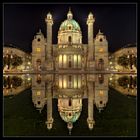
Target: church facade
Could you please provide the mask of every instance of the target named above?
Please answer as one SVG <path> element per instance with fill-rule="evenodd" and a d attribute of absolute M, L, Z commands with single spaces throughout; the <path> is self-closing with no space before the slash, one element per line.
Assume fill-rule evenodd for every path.
<path fill-rule="evenodd" d="M 73 18 L 73 14 L 69 8 L 69 10 L 67 14 L 67 19 L 62 22 L 59 29 L 57 39 L 58 37 L 58 43 L 53 45 L 52 40 L 53 33 L 52 31 L 53 23 L 53 19 L 52 14 L 48 13 L 45 19 L 47 29 L 46 32 L 46 39 L 44 36 L 41 31 L 41 30 L 35 35 L 33 40 L 32 43 L 32 63 L 33 69 L 38 71 L 49 70 L 54 70 L 58 71 L 65 70 L 99 70 L 107 70 L 108 66 L 108 41 L 107 41 L 105 36 L 99 31 L 95 38 L 94 37 L 94 30 L 93 26 L 94 26 L 95 19 L 92 13 L 89 13 L 86 23 L 88 27 L 88 44 L 83 44 L 82 41 L 82 34 L 80 26 Z"/>
<path fill-rule="evenodd" d="M 92 13 L 89 13 L 86 23 L 88 27 L 88 44 L 82 44 L 82 34 L 80 26 L 73 18 L 74 17 L 70 9 L 67 14 L 67 19 L 62 22 L 59 29 L 58 34 L 58 44 L 52 44 L 52 39 L 53 31 L 52 33 L 53 20 L 52 16 L 49 12 L 45 20 L 47 28 L 46 36 L 48 37 L 46 39 L 40 30 L 37 34 L 36 34 L 32 42 L 32 65 L 34 71 L 55 71 L 62 72 L 61 74 L 57 73 L 54 75 L 37 75 L 37 77 L 33 76 L 32 79 L 32 99 L 34 103 L 35 107 L 41 111 L 45 104 L 47 105 L 47 119 L 46 124 L 48 129 L 52 129 L 54 120 L 52 113 L 53 111 L 52 101 L 54 97 L 58 99 L 58 105 L 57 103 L 59 113 L 62 119 L 67 123 L 67 127 L 70 133 L 73 127 L 73 123 L 77 121 L 80 116 L 82 109 L 82 100 L 87 99 L 88 112 L 87 113 L 87 120 L 88 128 L 92 130 L 95 124 L 94 115 L 94 103 L 100 112 L 105 106 L 108 100 L 108 78 L 100 74 L 95 76 L 90 74 L 85 75 L 83 74 L 78 74 L 79 71 L 83 72 L 86 71 L 106 71 L 108 67 L 108 43 L 105 36 L 99 31 L 95 38 L 93 37 L 94 31 L 93 27 L 95 19 Z M 64 71 L 69 73 L 63 73 Z M 73 70 L 75 73 L 71 73 Z"/>

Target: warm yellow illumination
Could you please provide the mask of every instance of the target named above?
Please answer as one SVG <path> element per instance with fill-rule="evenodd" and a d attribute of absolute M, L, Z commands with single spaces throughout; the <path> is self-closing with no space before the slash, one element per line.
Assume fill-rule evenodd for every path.
<path fill-rule="evenodd" d="M 31 79 L 29 76 L 27 80 L 30 81 Z"/>
<path fill-rule="evenodd" d="M 100 96 L 103 96 L 104 93 L 101 89 L 99 92 Z"/>
<path fill-rule="evenodd" d="M 66 88 L 67 87 L 67 83 L 66 80 L 63 80 L 63 88 Z"/>
<path fill-rule="evenodd" d="M 63 55 L 63 67 L 66 68 L 67 60 L 67 56 L 65 55 Z"/>
<path fill-rule="evenodd" d="M 25 67 L 28 69 L 29 69 L 29 66 Z"/>
<path fill-rule="evenodd" d="M 63 88 L 67 88 L 67 77 L 65 76 L 63 76 Z"/>
<path fill-rule="evenodd" d="M 78 76 L 74 75 L 74 88 L 77 88 L 77 77 Z"/>
<path fill-rule="evenodd" d="M 81 76 L 79 74 L 78 79 L 78 88 L 81 88 Z"/>
<path fill-rule="evenodd" d="M 74 68 L 76 68 L 77 64 L 77 55 L 74 55 Z"/>
<path fill-rule="evenodd" d="M 82 67 L 81 66 L 81 55 L 78 55 L 78 68 Z"/>
<path fill-rule="evenodd" d="M 62 55 L 59 55 L 59 67 L 62 67 Z"/>
<path fill-rule="evenodd" d="M 110 80 L 112 80 L 112 77 L 110 77 Z"/>
<path fill-rule="evenodd" d="M 28 62 L 28 65 L 32 64 L 30 63 L 32 62 Z"/>
<path fill-rule="evenodd" d="M 100 47 L 99 52 L 103 52 L 103 48 L 101 48 Z"/>
<path fill-rule="evenodd" d="M 41 48 L 36 48 L 36 51 L 39 52 L 41 51 Z"/>
<path fill-rule="evenodd" d="M 41 95 L 41 92 L 39 91 L 37 91 L 36 95 L 39 96 Z"/>
<path fill-rule="evenodd" d="M 62 88 L 62 76 L 59 76 L 59 88 Z"/>
<path fill-rule="evenodd" d="M 112 64 L 112 62 L 109 63 Z"/>

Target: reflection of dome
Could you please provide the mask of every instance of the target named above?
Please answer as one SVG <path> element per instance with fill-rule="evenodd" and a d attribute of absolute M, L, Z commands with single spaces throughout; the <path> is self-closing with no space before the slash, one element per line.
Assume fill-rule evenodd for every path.
<path fill-rule="evenodd" d="M 69 131 L 69 134 L 71 134 L 71 131 L 73 127 L 73 123 L 77 121 L 80 116 L 82 108 L 82 98 L 80 97 L 72 96 L 74 97 L 63 96 L 65 97 L 60 96 L 58 99 L 58 107 L 59 113 L 62 119 L 63 120 L 67 123 L 67 127 Z"/>
<path fill-rule="evenodd" d="M 79 98 L 59 98 L 58 101 L 58 108 L 61 118 L 66 122 L 75 122 L 79 117 L 81 113 L 82 107 L 82 102 L 81 100 L 83 99 Z"/>
<path fill-rule="evenodd" d="M 80 31 L 80 27 L 78 23 L 73 19 L 68 19 L 63 22 L 62 23 L 60 26 L 59 30 L 75 30 L 73 31 L 77 30 L 75 31 Z"/>
<path fill-rule="evenodd" d="M 67 111 L 63 112 L 61 110 L 60 114 L 61 118 L 66 122 L 76 122 L 76 119 L 77 121 L 81 113 L 81 111 L 74 112 L 70 111 L 66 112 Z"/>

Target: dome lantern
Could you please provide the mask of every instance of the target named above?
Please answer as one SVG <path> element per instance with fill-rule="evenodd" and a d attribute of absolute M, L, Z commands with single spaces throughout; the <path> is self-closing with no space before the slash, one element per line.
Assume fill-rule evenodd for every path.
<path fill-rule="evenodd" d="M 73 15 L 71 11 L 71 9 L 70 7 L 67 15 L 67 19 L 70 20 L 73 18 Z"/>

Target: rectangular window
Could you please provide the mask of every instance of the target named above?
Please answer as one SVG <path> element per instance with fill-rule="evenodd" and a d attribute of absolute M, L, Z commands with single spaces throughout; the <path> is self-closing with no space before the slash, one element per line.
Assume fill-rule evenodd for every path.
<path fill-rule="evenodd" d="M 40 90 L 39 92 L 38 90 L 36 94 L 38 95 L 36 96 L 38 96 L 42 95 L 41 94 Z"/>
<path fill-rule="evenodd" d="M 77 75 L 74 75 L 74 88 L 77 88 Z"/>
<path fill-rule="evenodd" d="M 78 88 L 81 88 L 81 75 L 78 75 Z"/>
<path fill-rule="evenodd" d="M 59 88 L 62 88 L 62 77 L 63 76 L 59 75 Z"/>
<path fill-rule="evenodd" d="M 63 77 L 63 88 L 67 88 L 67 76 L 65 74 Z"/>
<path fill-rule="evenodd" d="M 59 55 L 59 68 L 62 68 L 62 55 Z"/>
<path fill-rule="evenodd" d="M 36 48 L 37 53 L 38 52 L 41 52 L 41 48 Z"/>
<path fill-rule="evenodd" d="M 71 97 L 69 100 L 69 106 L 73 105 L 72 104 L 71 101 Z"/>
<path fill-rule="evenodd" d="M 66 68 L 67 64 L 67 55 L 63 55 L 63 68 Z"/>
<path fill-rule="evenodd" d="M 74 68 L 78 67 L 77 66 L 77 55 L 74 55 Z"/>
<path fill-rule="evenodd" d="M 78 55 L 78 68 L 81 68 L 81 55 Z"/>

